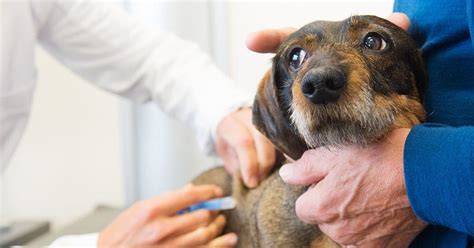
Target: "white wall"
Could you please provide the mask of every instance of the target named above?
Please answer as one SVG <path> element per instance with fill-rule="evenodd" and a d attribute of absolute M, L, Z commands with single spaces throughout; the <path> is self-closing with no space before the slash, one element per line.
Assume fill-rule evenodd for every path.
<path fill-rule="evenodd" d="M 121 161 L 119 121 L 119 104 L 117 98 L 99 90 L 74 75 L 42 50 L 37 48 L 37 62 L 39 74 L 38 87 L 35 95 L 32 113 L 26 132 L 1 181 L 2 189 L 2 215 L 12 219 L 32 218 L 52 220 L 55 225 L 61 225 L 74 219 L 93 208 L 98 203 L 121 205 L 123 201 L 123 181 L 121 171 Z"/>
<path fill-rule="evenodd" d="M 134 146 L 127 150 L 135 149 L 132 160 L 127 162 L 127 175 L 135 175 L 126 179 L 126 184 L 135 189 L 127 191 L 127 203 L 140 199 L 148 198 L 163 192 L 178 188 L 189 182 L 194 177 L 205 169 L 217 164 L 217 160 L 208 158 L 199 150 L 192 130 L 184 124 L 172 119 L 158 109 L 155 104 L 151 103 L 144 106 L 136 106 L 132 109 L 134 117 L 130 126 L 134 127 L 134 137 L 125 145 Z M 129 12 L 142 20 L 152 28 L 172 32 L 182 38 L 195 42 L 206 52 L 212 54 L 211 38 L 212 32 L 210 22 L 211 10 L 207 1 L 129 1 L 126 5 Z"/>

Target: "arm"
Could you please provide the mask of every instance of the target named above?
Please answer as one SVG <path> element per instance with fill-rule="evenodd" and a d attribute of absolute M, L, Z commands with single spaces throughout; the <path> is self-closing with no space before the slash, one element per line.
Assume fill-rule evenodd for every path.
<path fill-rule="evenodd" d="M 210 152 L 214 151 L 213 140 L 213 131 L 224 116 L 237 109 L 248 104 L 250 98 L 236 88 L 229 78 L 217 69 L 207 54 L 201 51 L 197 45 L 178 38 L 171 34 L 148 29 L 118 8 L 102 3 L 56 1 L 48 4 L 43 2 L 41 4 L 33 3 L 33 9 L 42 23 L 38 38 L 43 47 L 64 64 L 79 75 L 103 89 L 129 98 L 139 102 L 154 101 L 167 113 L 191 126 L 197 134 L 201 147 Z"/>
<path fill-rule="evenodd" d="M 417 216 L 429 223 L 446 226 L 474 236 L 474 127 L 462 127 L 458 128 L 429 124 L 423 124 L 412 129 L 405 143 L 404 168 L 406 187 L 411 206 Z"/>
<path fill-rule="evenodd" d="M 50 53 L 76 73 L 107 91 L 124 96 L 139 102 L 156 102 L 164 112 L 189 125 L 197 135 L 200 146 L 207 153 L 217 153 L 223 158 L 226 169 L 230 172 L 240 169 L 245 183 L 250 187 L 255 187 L 261 179 L 265 177 L 273 166 L 275 159 L 275 151 L 271 142 L 258 132 L 251 122 L 251 112 L 249 108 L 237 110 L 242 107 L 249 106 L 253 97 L 239 90 L 212 62 L 208 55 L 199 49 L 197 45 L 178 38 L 171 34 L 148 29 L 118 8 L 101 3 L 60 1 L 54 2 L 33 2 L 33 11 L 41 28 L 38 36 L 41 43 Z"/>

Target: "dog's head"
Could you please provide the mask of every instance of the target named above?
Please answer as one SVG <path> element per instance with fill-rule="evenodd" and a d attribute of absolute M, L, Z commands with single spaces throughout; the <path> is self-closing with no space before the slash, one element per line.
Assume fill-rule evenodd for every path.
<path fill-rule="evenodd" d="M 427 81 L 427 76 L 421 55 L 415 43 L 405 31 L 388 21 L 374 16 L 353 16 L 340 22 L 316 21 L 305 26 L 294 33 L 282 44 L 273 60 L 273 67 L 265 76 L 260 84 L 253 108 L 253 121 L 259 130 L 272 140 L 277 147 L 284 153 L 295 159 L 299 158 L 306 149 L 330 145 L 360 144 L 364 145 L 378 140 L 395 127 L 409 127 L 424 120 L 424 111 L 421 104 L 422 91 Z"/>

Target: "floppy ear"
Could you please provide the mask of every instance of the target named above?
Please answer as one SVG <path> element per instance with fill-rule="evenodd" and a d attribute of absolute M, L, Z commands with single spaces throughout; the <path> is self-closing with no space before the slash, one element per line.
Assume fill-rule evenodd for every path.
<path fill-rule="evenodd" d="M 272 142 L 279 150 L 293 159 L 299 159 L 303 153 L 305 151 L 309 149 L 304 141 L 300 137 L 292 127 L 290 121 L 284 115 L 277 100 L 277 92 L 273 78 L 272 70 L 269 70 L 261 81 L 255 99 L 253 106 L 253 123 L 259 131 L 269 138 Z"/>

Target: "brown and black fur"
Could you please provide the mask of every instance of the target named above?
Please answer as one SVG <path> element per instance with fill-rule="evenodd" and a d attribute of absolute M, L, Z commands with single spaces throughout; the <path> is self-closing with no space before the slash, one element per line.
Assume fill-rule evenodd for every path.
<path fill-rule="evenodd" d="M 423 121 L 425 117 L 421 96 L 428 77 L 420 53 L 415 43 L 406 32 L 386 20 L 372 16 L 354 16 L 340 22 L 316 21 L 305 26 L 291 35 L 280 47 L 274 59 L 272 68 L 264 77 L 260 83 L 253 107 L 253 121 L 256 127 L 272 141 L 281 152 L 297 160 L 305 150 L 322 146 L 365 145 L 379 141 L 394 128 L 410 127 Z M 305 224 L 297 218 L 294 208 L 296 199 L 304 192 L 305 188 L 286 185 L 275 171 L 255 189 L 250 190 L 245 187 L 238 175 L 233 178 L 227 174 L 223 168 L 219 167 L 206 172 L 193 181 L 197 184 L 206 184 L 213 183 L 223 187 L 227 195 L 232 195 L 237 201 L 237 209 L 225 213 L 228 220 L 225 232 L 236 232 L 239 236 L 239 247 L 332 247 L 337 245 L 319 231 L 317 227 Z M 342 92 L 335 101 L 323 104 L 316 104 L 308 99 L 302 92 L 302 80 L 309 73 L 320 67 L 334 68 L 343 75 L 346 83 Z M 306 60 L 298 70 L 292 70 L 289 65 L 289 54 L 294 47 L 304 48 L 307 52 Z M 363 40 L 369 34 L 375 34 L 382 37 L 388 43 L 384 50 L 371 50 L 364 46 Z M 283 161 L 280 159 L 276 166 L 277 170 Z"/>

